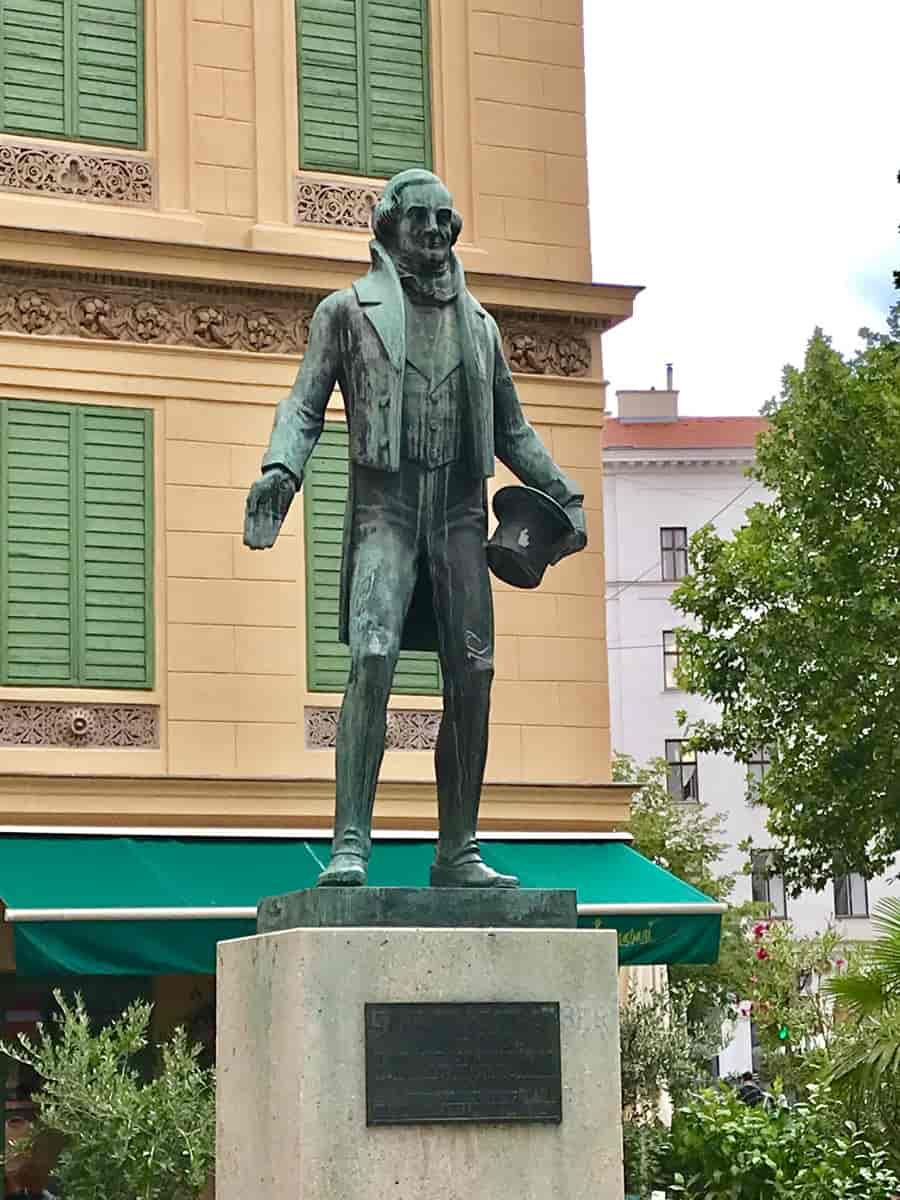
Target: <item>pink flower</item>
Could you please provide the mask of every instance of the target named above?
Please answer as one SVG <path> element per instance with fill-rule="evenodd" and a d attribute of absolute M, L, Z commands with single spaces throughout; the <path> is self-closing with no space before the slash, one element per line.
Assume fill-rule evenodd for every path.
<path fill-rule="evenodd" d="M 755 939 L 760 940 L 768 932 L 770 927 L 768 922 L 758 922 L 753 927 L 752 931 Z"/>
<path fill-rule="evenodd" d="M 756 951 L 756 957 L 759 961 L 763 961 L 769 958 L 769 954 L 763 947 L 759 947 Z"/>

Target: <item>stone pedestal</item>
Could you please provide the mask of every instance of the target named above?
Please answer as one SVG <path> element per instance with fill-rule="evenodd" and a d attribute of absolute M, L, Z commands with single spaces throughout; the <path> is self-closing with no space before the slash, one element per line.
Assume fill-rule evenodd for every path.
<path fill-rule="evenodd" d="M 216 1192 L 218 1200 L 525 1200 L 620 1200 L 623 1196 L 615 936 L 612 932 L 545 929 L 296 928 L 220 944 L 218 976 L 218 1140 Z M 558 1123 L 474 1123 L 366 1125 L 365 1004 L 413 1003 L 533 1002 L 559 1005 L 562 1120 Z"/>

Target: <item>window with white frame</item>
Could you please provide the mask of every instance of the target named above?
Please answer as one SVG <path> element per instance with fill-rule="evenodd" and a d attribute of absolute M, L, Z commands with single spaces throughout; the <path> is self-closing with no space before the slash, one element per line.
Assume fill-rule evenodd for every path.
<path fill-rule="evenodd" d="M 670 795 L 676 801 L 690 803 L 699 803 L 699 786 L 696 751 L 684 739 L 667 739 L 665 743 L 665 756 L 667 767 L 667 788 Z"/>
<path fill-rule="evenodd" d="M 834 888 L 835 916 L 843 918 L 854 917 L 867 917 L 869 913 L 868 890 L 866 878 L 857 872 L 835 877 Z"/>
<path fill-rule="evenodd" d="M 771 756 L 768 747 L 758 747 L 753 752 L 752 756 L 747 763 L 747 792 L 748 798 L 754 798 L 758 796 L 764 779 L 771 764 Z"/>
<path fill-rule="evenodd" d="M 661 576 L 664 581 L 673 581 L 683 579 L 688 573 L 687 527 L 660 527 Z"/>
<path fill-rule="evenodd" d="M 771 918 L 784 920 L 787 916 L 787 895 L 779 855 L 775 850 L 760 850 L 751 851 L 751 872 L 752 900 L 756 903 L 762 903 L 769 906 Z"/>
<path fill-rule="evenodd" d="M 677 671 L 679 663 L 679 653 L 677 641 L 677 630 L 664 630 L 662 634 L 664 686 L 666 690 L 679 690 L 679 685 L 677 681 Z"/>

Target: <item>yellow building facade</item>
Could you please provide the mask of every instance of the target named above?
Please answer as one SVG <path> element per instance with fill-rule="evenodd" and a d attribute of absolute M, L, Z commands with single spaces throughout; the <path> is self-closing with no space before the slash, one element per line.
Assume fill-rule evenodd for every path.
<path fill-rule="evenodd" d="M 30 411 L 72 414 L 73 522 L 82 533 L 122 514 L 119 472 L 139 470 L 147 509 L 142 544 L 111 575 L 143 580 L 145 671 L 116 668 L 117 630 L 100 619 L 91 633 L 91 564 L 89 547 L 69 596 L 81 641 L 67 667 L 38 639 L 35 671 L 13 636 L 30 598 L 16 592 L 13 530 L 7 529 L 5 660 L 0 660 L 0 809 L 7 828 L 328 829 L 333 807 L 333 734 L 340 693 L 310 686 L 313 641 L 307 627 L 311 532 L 301 495 L 274 550 L 253 554 L 241 544 L 244 499 L 268 438 L 274 406 L 293 382 L 312 311 L 322 296 L 362 275 L 368 265 L 368 213 L 384 177 L 307 167 L 314 111 L 304 134 L 304 71 L 312 88 L 318 60 L 303 49 L 318 17 L 314 0 L 115 0 L 134 15 L 142 145 L 105 144 L 77 77 L 74 106 L 91 138 L 18 132 L 9 94 L 0 139 L 0 398 L 7 409 L 7 509 L 34 462 L 36 487 L 55 483 L 34 442 L 13 443 Z M 630 315 L 636 289 L 590 283 L 581 0 L 432 0 L 421 9 L 430 164 L 447 182 L 466 221 L 458 248 L 473 293 L 498 318 L 525 412 L 562 468 L 584 486 L 590 539 L 589 549 L 550 570 L 536 593 L 495 584 L 497 648 L 490 751 L 481 823 L 485 830 L 609 831 L 627 820 L 627 790 L 611 785 L 603 590 L 601 465 L 604 398 L 601 334 Z M 375 826 L 425 831 L 435 827 L 432 747 L 440 701 L 433 689 L 394 695 Z M 93 427 L 116 431 L 126 411 L 145 420 L 144 443 L 114 433 L 95 463 L 78 466 Z M 389 22 L 420 1 L 336 0 L 329 9 Z M 98 472 L 113 481 L 109 505 L 90 506 Z M 16 37 L 14 0 L 0 5 L 8 52 Z M 18 579 L 39 600 L 45 578 Z M 341 399 L 336 393 L 327 418 L 341 427 Z M 71 0 L 42 0 L 51 18 Z M 76 26 L 75 49 L 91 41 Z"/>

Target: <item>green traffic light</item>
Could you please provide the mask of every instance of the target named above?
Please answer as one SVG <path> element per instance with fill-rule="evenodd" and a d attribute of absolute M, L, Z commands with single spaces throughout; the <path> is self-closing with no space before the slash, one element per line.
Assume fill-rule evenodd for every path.
<path fill-rule="evenodd" d="M 786 1026 L 781 1026 L 778 1032 L 778 1036 L 781 1041 L 787 1041 L 790 1035 L 789 1030 Z"/>

